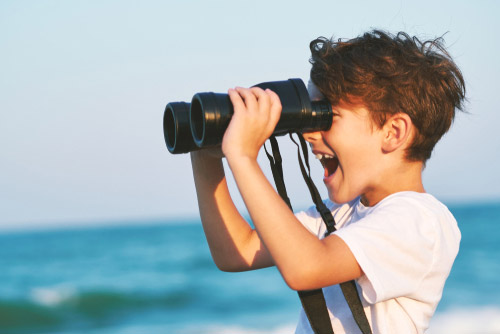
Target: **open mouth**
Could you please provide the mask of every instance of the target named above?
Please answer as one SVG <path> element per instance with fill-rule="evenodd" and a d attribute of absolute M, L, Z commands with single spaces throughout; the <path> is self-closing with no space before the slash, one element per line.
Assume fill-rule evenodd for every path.
<path fill-rule="evenodd" d="M 324 177 L 326 178 L 334 174 L 337 169 L 339 165 L 339 161 L 337 157 L 335 155 L 331 155 L 318 153 L 317 155 L 316 153 L 316 158 L 320 161 L 324 169 Z"/>

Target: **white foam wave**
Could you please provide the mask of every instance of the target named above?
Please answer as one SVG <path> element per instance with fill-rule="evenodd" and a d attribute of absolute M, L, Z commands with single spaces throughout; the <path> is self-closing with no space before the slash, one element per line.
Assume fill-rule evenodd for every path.
<path fill-rule="evenodd" d="M 489 306 L 452 308 L 448 310 L 436 313 L 431 321 L 430 326 L 425 334 L 500 334 L 500 305 L 491 305 Z M 206 323 L 184 325 L 177 333 L 188 334 L 196 334 L 200 333 L 211 334 L 293 334 L 296 327 L 296 323 L 283 324 L 278 326 L 265 329 L 246 326 Z M 33 301 L 41 305 L 52 307 L 59 305 L 73 298 L 77 295 L 77 290 L 73 287 L 62 285 L 51 287 L 41 287 L 30 290 L 30 296 Z M 133 334 L 145 332 L 166 332 L 164 331 L 143 331 L 138 329 L 130 325 L 126 325 L 115 332 L 121 334 Z M 102 334 L 98 331 L 92 331 L 91 334 Z M 162 328 L 166 325 L 160 324 L 156 326 Z"/>
<path fill-rule="evenodd" d="M 430 327 L 426 334 L 446 334 L 450 333 L 457 334 L 500 334 L 500 306 L 485 306 L 483 307 L 455 308 L 435 315 L 431 321 Z"/>
<path fill-rule="evenodd" d="M 261 329 L 257 329 L 245 328 L 237 326 L 216 326 L 208 328 L 204 333 L 211 334 L 292 334 L 295 332 L 296 324 L 290 324 L 288 325 L 284 325 L 277 327 L 265 330 Z"/>
<path fill-rule="evenodd" d="M 76 289 L 72 287 L 64 285 L 58 285 L 60 286 L 49 287 L 45 287 L 33 288 L 30 292 L 30 296 L 32 301 L 41 305 L 52 307 L 59 305 L 62 303 L 75 296 L 76 292 Z"/>
<path fill-rule="evenodd" d="M 437 313 L 431 321 L 431 325 L 426 334 L 500 334 L 500 306 L 485 306 L 483 307 L 455 308 L 444 312 Z M 295 330 L 296 324 L 287 324 L 275 328 L 271 328 L 266 330 L 233 326 L 211 326 L 208 328 L 204 328 L 203 333 L 212 334 L 293 334 Z"/>

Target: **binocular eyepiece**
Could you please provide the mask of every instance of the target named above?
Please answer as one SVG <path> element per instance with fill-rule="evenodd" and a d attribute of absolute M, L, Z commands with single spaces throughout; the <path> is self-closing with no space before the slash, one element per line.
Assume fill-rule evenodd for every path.
<path fill-rule="evenodd" d="M 169 152 L 174 154 L 185 153 L 206 147 L 215 146 L 221 144 L 224 133 L 234 112 L 232 104 L 227 94 L 207 92 L 194 94 L 191 103 L 181 102 L 174 102 L 168 103 L 165 109 L 163 123 L 164 137 Z M 333 113 L 329 102 L 325 100 L 317 101 L 310 101 L 308 92 L 302 80 L 298 79 L 288 79 L 290 80 L 260 83 L 254 86 L 264 89 L 268 88 L 273 91 L 279 96 L 282 107 L 281 115 L 273 134 L 278 135 L 295 132 L 306 132 L 327 130 L 331 127 Z"/>

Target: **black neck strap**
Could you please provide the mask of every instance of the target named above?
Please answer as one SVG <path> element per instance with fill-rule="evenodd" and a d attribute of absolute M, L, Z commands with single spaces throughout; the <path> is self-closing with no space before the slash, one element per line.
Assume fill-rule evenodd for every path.
<path fill-rule="evenodd" d="M 304 311 L 315 334 L 334 334 L 331 323 L 322 289 L 314 289 L 316 290 L 301 291 L 297 291 L 303 307 Z M 272 156 L 268 151 L 265 145 L 264 146 L 265 151 L 270 163 L 271 168 L 277 191 L 280 196 L 292 211 L 293 211 L 290 201 L 288 197 L 283 177 L 282 162 L 278 144 L 275 135 L 269 138 L 272 150 Z M 299 155 L 299 159 L 302 169 L 303 165 Z"/>
<path fill-rule="evenodd" d="M 291 133 L 290 136 L 291 139 L 297 147 L 297 154 L 299 162 L 300 169 L 305 182 L 309 190 L 312 200 L 326 225 L 327 231 L 324 236 L 326 236 L 336 231 L 335 225 L 335 221 L 330 210 L 326 206 L 322 200 L 320 195 L 317 189 L 312 180 L 310 173 L 310 168 L 308 156 L 308 149 L 304 139 L 302 135 L 298 133 L 298 137 L 300 145 L 296 142 Z M 301 153 L 301 149 L 304 158 L 305 164 L 302 160 Z"/>
<path fill-rule="evenodd" d="M 307 291 L 298 291 L 300 299 L 311 326 L 315 334 L 334 334 L 331 323 L 322 289 L 318 289 Z M 297 147 L 297 151 L 300 169 L 313 201 L 317 209 L 326 225 L 327 230 L 325 236 L 329 235 L 335 231 L 335 221 L 330 211 L 323 202 L 319 193 L 312 180 L 310 173 L 307 144 L 301 134 L 297 133 L 300 145 L 296 142 L 290 133 L 290 137 Z M 341 289 L 356 322 L 363 334 L 372 334 L 371 329 L 365 314 L 354 280 L 340 284 Z M 267 155 L 270 162 L 272 172 L 278 193 L 292 211 L 292 207 L 288 197 L 283 177 L 282 162 L 276 137 L 271 135 L 270 139 L 273 155 L 269 154 L 266 147 L 264 146 Z M 305 164 L 302 160 L 301 151 L 304 158 Z"/>
<path fill-rule="evenodd" d="M 275 136 L 270 136 L 269 140 L 271 144 L 272 151 L 272 155 L 268 152 L 266 146 L 264 145 L 265 152 L 270 162 L 271 169 L 272 173 L 278 193 L 292 211 L 293 211 L 290 200 L 289 200 L 286 189 L 284 181 L 282 165 L 282 161 L 277 140 Z"/>

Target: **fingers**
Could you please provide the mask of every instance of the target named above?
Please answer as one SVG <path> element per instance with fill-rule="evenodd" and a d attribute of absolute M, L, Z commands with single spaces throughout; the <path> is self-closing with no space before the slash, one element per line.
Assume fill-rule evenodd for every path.
<path fill-rule="evenodd" d="M 239 93 L 243 100 L 245 104 L 247 112 L 248 111 L 258 111 L 262 110 L 261 105 L 264 101 L 259 100 L 259 91 L 252 88 L 248 88 L 236 87 L 236 91 Z"/>
<path fill-rule="evenodd" d="M 258 112 L 266 108 L 266 103 L 268 108 L 268 103 L 265 102 L 261 92 L 252 88 L 248 88 L 236 87 L 236 88 L 228 90 L 228 94 L 233 105 L 235 114 L 242 112 Z"/>
<path fill-rule="evenodd" d="M 238 91 L 235 90 L 237 89 L 229 89 L 228 92 L 231 102 L 233 105 L 234 110 L 238 110 L 246 108 L 245 104 L 241 96 Z"/>
<path fill-rule="evenodd" d="M 281 103 L 278 95 L 269 89 L 264 90 L 258 87 L 247 88 L 237 87 L 234 89 L 229 89 L 228 93 L 235 109 L 245 109 L 246 111 L 250 111 L 262 113 L 268 113 L 270 109 L 275 119 L 276 115 L 274 114 L 281 112 Z"/>
<path fill-rule="evenodd" d="M 228 93 L 233 104 L 236 113 L 242 112 L 253 113 L 261 113 L 267 109 L 269 109 L 270 104 L 266 95 L 262 89 L 254 87 L 252 88 L 247 88 L 238 87 L 229 90 Z"/>
<path fill-rule="evenodd" d="M 279 119 L 281 111 L 281 104 L 278 95 L 268 89 L 264 90 L 258 87 L 246 88 L 237 87 L 228 90 L 228 94 L 234 109 L 234 113 L 223 138 L 222 149 L 226 156 L 237 157 L 245 156 L 249 157 L 256 158 L 261 147 L 273 132 Z"/>
<path fill-rule="evenodd" d="M 264 90 L 258 87 L 247 88 L 238 87 L 228 90 L 229 96 L 234 108 L 234 113 L 233 117 L 245 119 L 245 123 L 252 122 L 260 123 L 263 129 L 268 129 L 264 131 L 273 131 L 280 118 L 282 108 L 279 96 L 274 92 L 269 89 Z"/>

